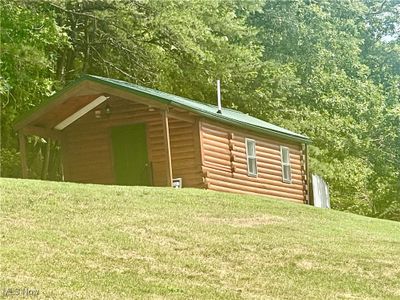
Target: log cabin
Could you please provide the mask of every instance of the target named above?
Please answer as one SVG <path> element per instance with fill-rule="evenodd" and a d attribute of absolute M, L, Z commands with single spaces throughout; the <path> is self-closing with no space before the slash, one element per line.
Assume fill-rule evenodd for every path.
<path fill-rule="evenodd" d="M 118 80 L 91 75 L 84 75 L 53 96 L 41 106 L 16 123 L 15 128 L 19 134 L 22 171 L 23 177 L 28 177 L 29 173 L 26 155 L 26 136 L 33 135 L 58 141 L 61 149 L 63 176 L 65 181 L 86 183 L 157 186 L 172 186 L 177 183 L 183 187 L 204 188 L 217 191 L 262 195 L 308 204 L 308 161 L 307 146 L 311 141 L 305 136 L 266 122 L 235 110 L 224 108 L 219 111 L 216 106 L 192 100 Z"/>

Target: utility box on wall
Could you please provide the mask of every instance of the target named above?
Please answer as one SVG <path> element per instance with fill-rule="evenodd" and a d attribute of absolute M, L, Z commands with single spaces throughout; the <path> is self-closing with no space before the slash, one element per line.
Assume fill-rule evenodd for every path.
<path fill-rule="evenodd" d="M 182 178 L 174 178 L 173 181 L 173 188 L 182 188 Z"/>

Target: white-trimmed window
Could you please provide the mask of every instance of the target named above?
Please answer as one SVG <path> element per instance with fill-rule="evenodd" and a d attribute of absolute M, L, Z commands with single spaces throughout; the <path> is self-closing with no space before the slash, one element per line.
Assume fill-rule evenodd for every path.
<path fill-rule="evenodd" d="M 248 175 L 251 176 L 257 176 L 257 169 L 256 150 L 256 144 L 255 140 L 250 139 L 246 138 L 245 140 L 246 148 L 247 161 L 248 171 Z"/>
<path fill-rule="evenodd" d="M 282 174 L 282 178 L 283 182 L 290 183 L 291 183 L 291 174 L 290 155 L 289 148 L 282 146 L 280 147 L 281 153 L 281 160 Z"/>

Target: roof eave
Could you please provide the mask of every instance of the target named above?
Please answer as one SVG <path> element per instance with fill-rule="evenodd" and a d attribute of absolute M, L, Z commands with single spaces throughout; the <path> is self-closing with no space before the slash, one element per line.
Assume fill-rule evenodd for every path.
<path fill-rule="evenodd" d="M 246 128 L 250 130 L 256 131 L 260 133 L 264 133 L 289 140 L 309 144 L 313 142 L 307 137 L 300 137 L 287 134 L 281 132 L 277 132 L 273 130 L 262 128 L 245 123 L 239 122 L 235 122 L 229 119 L 224 117 L 223 114 L 217 116 L 204 111 L 196 110 L 189 106 L 183 104 L 177 103 L 159 96 L 147 93 L 140 91 L 124 86 L 119 85 L 115 83 L 107 81 L 97 77 L 89 75 L 84 75 L 87 79 L 103 83 L 104 84 L 128 91 L 135 94 L 152 98 L 163 102 L 172 106 L 182 108 L 202 116 L 215 120 L 220 121 L 222 120 L 226 123 L 239 127 Z"/>
<path fill-rule="evenodd" d="M 25 114 L 18 119 L 14 126 L 14 130 L 19 130 L 30 122 L 34 115 L 36 114 L 40 115 L 44 108 L 54 100 L 63 95 L 82 82 L 86 80 L 92 81 L 107 85 L 115 88 L 124 90 L 137 95 L 148 97 L 155 99 L 169 105 L 185 109 L 201 116 L 226 123 L 237 127 L 244 128 L 258 132 L 278 137 L 297 142 L 309 144 L 312 142 L 308 137 L 302 136 L 296 136 L 256 126 L 238 121 L 233 121 L 227 118 L 222 114 L 217 116 L 217 115 L 204 111 L 195 109 L 187 105 L 177 103 L 159 96 L 140 91 L 108 81 L 102 79 L 98 77 L 85 74 L 76 80 L 70 83 L 64 88 L 50 97 L 39 106 L 38 108 L 31 112 Z"/>
<path fill-rule="evenodd" d="M 173 106 L 186 109 L 187 110 L 202 116 L 215 120 L 220 121 L 222 120 L 226 123 L 236 126 L 246 128 L 250 130 L 256 131 L 260 133 L 266 133 L 278 137 L 287 139 L 293 141 L 309 144 L 312 142 L 308 137 L 304 136 L 304 137 L 295 136 L 281 132 L 277 132 L 273 130 L 250 125 L 250 124 L 239 122 L 233 122 L 232 120 L 225 118 L 223 114 L 216 116 L 207 112 L 194 109 L 187 105 L 176 103 L 162 97 L 150 94 L 133 89 L 128 87 L 122 86 L 112 82 L 106 81 L 94 76 L 85 75 L 88 79 L 103 83 L 120 89 L 123 89 L 132 93 L 132 92 L 138 95 L 149 97 L 153 98 Z"/>
<path fill-rule="evenodd" d="M 57 98 L 65 94 L 72 89 L 81 83 L 85 80 L 92 80 L 86 76 L 82 76 L 66 85 L 63 89 L 50 96 L 37 107 L 34 109 L 21 115 L 16 121 L 13 127 L 16 132 L 31 122 L 33 120 L 31 120 L 35 114 L 39 114 L 51 103 Z"/>
<path fill-rule="evenodd" d="M 237 121 L 233 121 L 227 118 L 222 115 L 218 116 L 215 116 L 206 112 L 198 111 L 186 106 L 182 105 L 174 105 L 186 109 L 203 116 L 217 121 L 221 121 L 227 124 L 261 133 L 267 134 L 273 136 L 289 140 L 303 143 L 310 144 L 313 142 L 307 137 L 300 137 L 287 134 L 269 129 L 263 128 L 249 124 Z"/>

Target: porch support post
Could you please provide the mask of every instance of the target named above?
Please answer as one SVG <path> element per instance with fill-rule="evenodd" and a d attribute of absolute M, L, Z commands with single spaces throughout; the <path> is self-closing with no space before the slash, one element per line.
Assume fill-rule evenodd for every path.
<path fill-rule="evenodd" d="M 168 114 L 167 110 L 162 111 L 163 126 L 164 136 L 164 142 L 166 153 L 166 163 L 167 169 L 166 167 L 167 182 L 167 186 L 173 186 L 172 164 L 171 153 L 170 136 L 169 129 Z"/>
<path fill-rule="evenodd" d="M 46 142 L 47 142 L 46 146 L 44 159 L 42 167 L 42 172 L 41 176 L 42 180 L 46 180 L 48 177 L 49 165 L 51 146 L 52 140 L 49 138 L 47 138 Z"/>
<path fill-rule="evenodd" d="M 21 162 L 22 178 L 28 178 L 28 167 L 27 160 L 26 141 L 26 137 L 21 130 L 20 132 L 19 130 L 19 140 L 20 158 Z"/>

